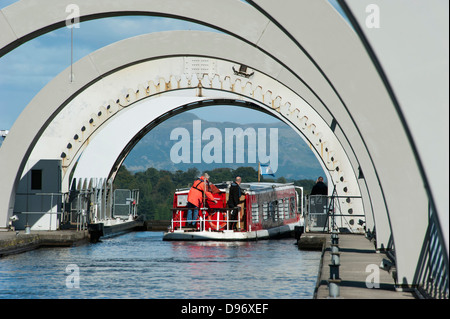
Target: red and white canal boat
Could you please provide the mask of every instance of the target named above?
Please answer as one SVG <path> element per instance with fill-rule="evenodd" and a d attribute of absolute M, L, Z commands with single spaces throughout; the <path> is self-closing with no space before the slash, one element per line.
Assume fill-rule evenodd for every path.
<path fill-rule="evenodd" d="M 216 186 L 216 191 L 213 195 L 217 202 L 216 204 L 207 200 L 205 206 L 200 208 L 196 227 L 188 227 L 193 221 L 187 219 L 187 200 L 189 189 L 177 190 L 174 195 L 173 208 L 173 217 L 168 231 L 164 233 L 163 240 L 204 240 L 237 241 L 264 239 L 286 236 L 293 232 L 295 226 L 303 225 L 303 189 L 291 184 L 269 183 L 241 183 L 240 186 L 244 193 L 241 197 L 242 202 L 239 214 L 235 219 L 231 219 L 231 209 L 227 208 L 227 203 L 230 185 L 232 183 L 223 183 Z"/>

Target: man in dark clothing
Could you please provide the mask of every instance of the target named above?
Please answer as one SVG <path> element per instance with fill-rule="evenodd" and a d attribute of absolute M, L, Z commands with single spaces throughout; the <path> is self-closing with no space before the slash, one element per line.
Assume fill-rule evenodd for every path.
<path fill-rule="evenodd" d="M 236 177 L 235 182 L 232 183 L 230 189 L 228 203 L 227 201 L 228 208 L 233 209 L 230 217 L 228 217 L 232 220 L 237 220 L 238 216 L 238 211 L 239 213 L 240 208 L 237 207 L 245 201 L 242 200 L 241 202 L 240 198 L 242 194 L 242 191 L 240 187 L 241 181 L 241 177 Z M 232 228 L 231 226 L 232 230 L 235 225 L 234 221 L 232 224 L 231 222 Z"/>
<path fill-rule="evenodd" d="M 324 177 L 320 176 L 317 181 L 315 185 L 313 187 L 310 195 L 328 195 L 328 190 L 327 185 L 323 182 L 323 178 Z"/>

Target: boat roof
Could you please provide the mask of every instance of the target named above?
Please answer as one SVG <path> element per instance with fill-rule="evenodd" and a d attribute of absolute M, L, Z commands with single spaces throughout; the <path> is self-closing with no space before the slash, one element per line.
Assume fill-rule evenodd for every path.
<path fill-rule="evenodd" d="M 245 189 L 251 191 L 260 191 L 272 189 L 276 188 L 293 186 L 293 183 L 283 183 L 263 182 L 254 182 L 252 183 L 241 183 L 240 185 L 242 189 Z"/>
<path fill-rule="evenodd" d="M 250 191 L 261 191 L 282 187 L 286 187 L 293 186 L 293 183 L 284 183 L 264 182 L 251 182 L 247 183 L 241 183 L 240 185 L 242 189 Z M 234 182 L 228 181 L 225 182 L 223 182 L 215 184 L 214 185 L 221 190 L 224 191 Z M 180 188 L 182 189 L 177 189 L 176 192 L 183 192 L 188 190 L 191 188 Z"/>

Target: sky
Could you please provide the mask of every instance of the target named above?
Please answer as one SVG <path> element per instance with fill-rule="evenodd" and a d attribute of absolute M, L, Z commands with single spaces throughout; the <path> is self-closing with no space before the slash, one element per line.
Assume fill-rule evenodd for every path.
<path fill-rule="evenodd" d="M 70 29 L 64 27 L 31 40 L 4 56 L 0 58 L 0 130 L 10 130 L 14 122 L 26 106 L 41 89 L 58 74 L 70 66 L 71 54 Z M 189 30 L 216 31 L 207 27 L 189 22 L 167 18 L 157 17 L 129 16 L 125 17 L 108 18 L 82 22 L 79 29 L 74 29 L 74 62 L 94 51 L 109 44 L 137 35 L 154 32 L 174 30 Z M 248 118 L 254 123 L 268 123 L 276 121 L 274 118 L 253 110 L 239 109 L 239 117 L 233 112 L 225 111 L 225 107 L 204 108 L 197 115 L 201 118 L 211 121 L 234 121 L 241 124 L 248 123 Z M 0 9 L 18 1 L 16 0 L 0 0 Z M 337 0 L 329 0 L 332 5 L 338 8 Z M 120 23 L 120 28 L 116 27 Z"/>
<path fill-rule="evenodd" d="M 71 56 L 71 38 L 70 29 L 64 27 L 27 42 L 0 59 L 0 129 L 10 129 L 13 123 L 20 113 L 31 100 L 48 82 L 65 69 L 70 66 Z M 88 54 L 109 44 L 134 36 L 146 33 L 170 30 L 208 30 L 208 28 L 191 23 L 165 18 L 157 18 L 139 16 L 133 17 L 107 18 L 83 22 L 79 28 L 74 30 L 74 63 Z M 120 23 L 120 28 L 116 27 Z"/>

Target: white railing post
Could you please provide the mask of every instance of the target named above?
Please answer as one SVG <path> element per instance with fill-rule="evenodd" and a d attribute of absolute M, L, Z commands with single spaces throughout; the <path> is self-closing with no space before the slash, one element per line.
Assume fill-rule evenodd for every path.
<path fill-rule="evenodd" d="M 218 232 L 219 228 L 219 214 L 217 211 L 217 224 L 216 229 Z"/>
<path fill-rule="evenodd" d="M 228 210 L 226 214 L 227 228 L 227 232 L 229 229 L 229 217 Z"/>

